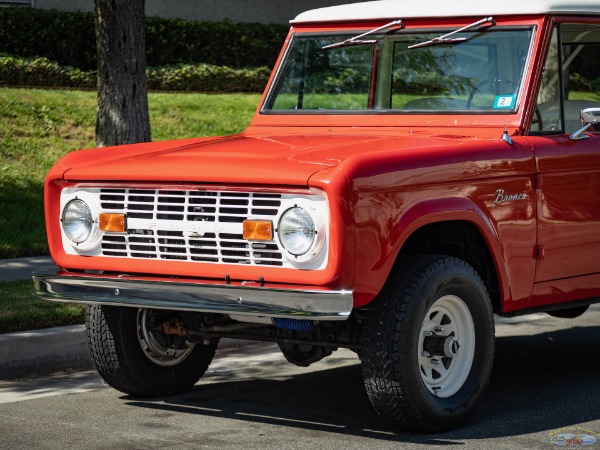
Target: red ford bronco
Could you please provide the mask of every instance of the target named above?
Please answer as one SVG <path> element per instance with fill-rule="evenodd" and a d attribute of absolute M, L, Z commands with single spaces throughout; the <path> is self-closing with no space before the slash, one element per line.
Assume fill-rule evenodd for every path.
<path fill-rule="evenodd" d="M 508 316 L 542 310 L 559 317 L 576 317 L 600 299 L 600 145 L 598 118 L 600 114 L 600 3 L 596 0 L 539 0 L 400 2 L 391 0 L 360 3 L 305 12 L 294 19 L 282 52 L 250 127 L 240 135 L 148 143 L 72 152 L 50 170 L 44 187 L 49 247 L 60 272 L 53 275 L 34 275 L 36 291 L 45 300 L 88 303 L 86 321 L 91 356 L 101 376 L 114 388 L 133 395 L 152 396 L 181 392 L 192 387 L 208 368 L 220 337 L 276 342 L 289 362 L 305 367 L 341 348 L 352 348 L 360 357 L 366 390 L 376 411 L 401 429 L 439 431 L 459 426 L 472 415 L 488 384 L 494 356 L 494 314 Z"/>

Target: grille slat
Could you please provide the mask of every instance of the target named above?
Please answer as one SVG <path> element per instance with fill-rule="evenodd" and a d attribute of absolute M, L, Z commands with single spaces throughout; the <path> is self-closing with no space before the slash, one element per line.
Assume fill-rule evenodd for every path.
<path fill-rule="evenodd" d="M 279 212 L 282 202 L 279 194 L 186 190 L 120 189 L 101 189 L 100 200 L 104 212 L 118 212 L 126 214 L 128 222 L 136 222 L 123 234 L 104 234 L 102 244 L 102 256 L 228 264 L 283 266 L 283 254 L 277 243 L 248 243 L 241 234 L 227 232 L 213 233 L 209 232 L 179 231 L 209 226 L 225 230 L 241 229 L 241 223 L 248 218 L 255 220 L 272 220 Z"/>

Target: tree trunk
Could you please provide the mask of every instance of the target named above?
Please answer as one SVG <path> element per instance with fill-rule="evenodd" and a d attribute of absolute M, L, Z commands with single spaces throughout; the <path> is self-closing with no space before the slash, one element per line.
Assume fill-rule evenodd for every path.
<path fill-rule="evenodd" d="M 149 120 L 146 75 L 145 37 L 144 28 L 144 0 L 95 0 L 95 16 L 98 70 L 98 104 L 96 126 L 96 142 L 98 146 L 105 146 L 150 141 L 151 137 Z"/>

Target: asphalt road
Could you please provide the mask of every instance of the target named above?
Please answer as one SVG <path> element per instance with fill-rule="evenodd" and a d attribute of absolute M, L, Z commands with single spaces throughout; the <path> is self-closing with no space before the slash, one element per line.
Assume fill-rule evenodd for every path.
<path fill-rule="evenodd" d="M 208 373 L 192 391 L 184 395 L 147 400 L 126 396 L 105 386 L 95 374 L 89 372 L 65 374 L 48 379 L 0 383 L 0 448 L 91 449 L 251 448 L 322 449 L 450 448 L 463 449 L 556 449 L 561 436 L 578 435 L 587 448 L 600 448 L 600 306 L 595 306 L 583 316 L 575 320 L 557 319 L 541 314 L 497 323 L 497 354 L 492 382 L 483 405 L 470 423 L 461 429 L 446 433 L 430 435 L 399 433 L 384 423 L 373 413 L 363 388 L 358 358 L 351 352 L 343 350 L 306 369 L 289 365 L 272 344 L 220 351 Z"/>

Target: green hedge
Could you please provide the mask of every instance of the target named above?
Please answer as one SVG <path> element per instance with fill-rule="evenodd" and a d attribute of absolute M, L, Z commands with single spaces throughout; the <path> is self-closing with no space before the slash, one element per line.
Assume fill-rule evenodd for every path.
<path fill-rule="evenodd" d="M 0 85 L 27 86 L 40 86 L 92 88 L 96 86 L 96 74 L 92 71 L 85 71 L 67 66 L 62 66 L 55 62 L 43 57 L 33 58 L 22 58 L 7 56 L 0 56 Z"/>
<path fill-rule="evenodd" d="M 166 90 L 212 92 L 263 92 L 270 74 L 270 69 L 266 67 L 238 69 L 225 66 L 219 66 L 203 64 L 195 65 L 165 66 L 157 68 L 148 68 L 147 73 L 148 88 L 154 90 Z"/>
<path fill-rule="evenodd" d="M 202 22 L 148 17 L 145 21 L 146 36 L 147 66 L 154 67 L 187 63 L 198 63 L 234 67 L 246 67 L 273 66 L 284 40 L 288 29 L 287 25 L 225 22 Z M 23 57 L 45 57 L 62 65 L 93 71 L 96 67 L 94 19 L 93 13 L 69 12 L 24 8 L 0 8 L 0 53 Z"/>
<path fill-rule="evenodd" d="M 151 17 L 145 19 L 147 62 L 148 66 L 154 67 L 184 63 L 203 63 L 220 66 L 239 67 L 257 67 L 262 66 L 273 67 L 287 34 L 289 27 L 285 25 L 271 24 L 220 22 L 199 22 Z"/>
<path fill-rule="evenodd" d="M 174 66 L 166 66 L 147 69 L 148 89 L 157 90 L 220 92 L 262 92 L 268 80 L 270 69 L 266 67 L 250 68 L 234 68 L 202 64 L 185 64 Z M 96 84 L 96 73 L 92 71 L 83 71 L 79 69 L 67 66 L 62 66 L 46 58 L 21 58 L 0 55 L 0 85 L 27 86 L 41 86 L 87 88 L 94 88 Z"/>
<path fill-rule="evenodd" d="M 596 77 L 591 79 L 587 79 L 579 73 L 576 72 L 569 75 L 569 89 L 574 91 L 589 92 L 596 92 L 600 91 L 600 77 Z"/>

